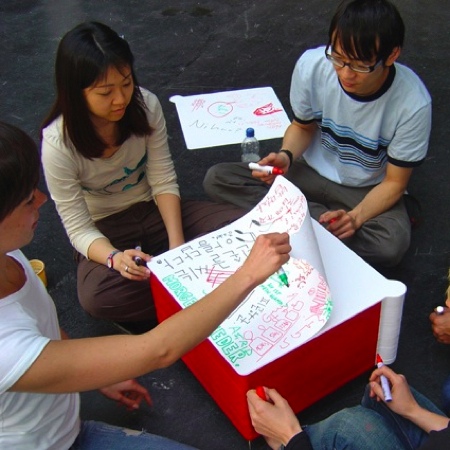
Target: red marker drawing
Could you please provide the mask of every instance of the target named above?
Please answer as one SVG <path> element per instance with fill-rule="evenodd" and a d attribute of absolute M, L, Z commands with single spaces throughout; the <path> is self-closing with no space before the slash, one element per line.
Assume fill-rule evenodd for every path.
<path fill-rule="evenodd" d="M 268 399 L 267 397 L 263 386 L 257 386 L 255 390 L 257 395 L 263 400 L 266 401 L 268 401 Z"/>
<path fill-rule="evenodd" d="M 262 166 L 256 163 L 249 163 L 249 169 L 264 172 L 268 174 L 279 175 L 283 175 L 284 171 L 281 169 L 277 167 L 269 166 Z"/>
<path fill-rule="evenodd" d="M 381 385 L 383 390 L 384 398 L 385 401 L 388 402 L 392 401 L 392 396 L 388 380 L 385 375 L 380 375 Z M 378 368 L 382 367 L 384 364 L 382 359 L 380 355 L 378 354 L 377 353 L 376 360 L 376 364 Z"/>
<path fill-rule="evenodd" d="M 274 104 L 272 103 L 270 103 L 258 108 L 253 112 L 255 115 L 260 116 L 271 114 L 282 111 L 282 109 L 278 109 L 272 105 Z"/>

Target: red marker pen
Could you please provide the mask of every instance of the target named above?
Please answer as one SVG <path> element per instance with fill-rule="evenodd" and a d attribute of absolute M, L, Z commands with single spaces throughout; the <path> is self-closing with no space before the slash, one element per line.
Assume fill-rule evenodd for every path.
<path fill-rule="evenodd" d="M 333 218 L 329 220 L 328 223 L 329 224 L 331 224 L 337 221 L 339 219 L 337 218 Z"/>
<path fill-rule="evenodd" d="M 259 171 L 265 172 L 267 174 L 279 175 L 283 175 L 284 171 L 281 169 L 277 167 L 269 166 L 262 166 L 256 163 L 249 163 L 249 169 Z"/>
<path fill-rule="evenodd" d="M 257 395 L 263 400 L 266 401 L 268 401 L 268 399 L 265 392 L 264 387 L 260 386 L 257 386 L 255 390 Z"/>
<path fill-rule="evenodd" d="M 384 398 L 385 401 L 388 402 L 392 401 L 392 396 L 390 388 L 388 379 L 384 375 L 380 375 L 381 385 L 383 390 Z M 382 367 L 384 364 L 382 359 L 380 355 L 378 354 L 377 353 L 376 360 L 376 364 L 378 368 Z"/>

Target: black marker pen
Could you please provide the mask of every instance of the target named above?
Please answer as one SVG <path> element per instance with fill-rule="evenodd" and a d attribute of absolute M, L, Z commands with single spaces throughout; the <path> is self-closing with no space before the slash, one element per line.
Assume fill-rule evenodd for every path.
<path fill-rule="evenodd" d="M 137 266 L 145 266 L 146 264 L 146 263 L 140 256 L 136 256 L 134 257 L 133 258 L 134 263 L 135 262 Z M 141 251 L 141 246 L 139 245 L 135 247 L 135 250 Z"/>

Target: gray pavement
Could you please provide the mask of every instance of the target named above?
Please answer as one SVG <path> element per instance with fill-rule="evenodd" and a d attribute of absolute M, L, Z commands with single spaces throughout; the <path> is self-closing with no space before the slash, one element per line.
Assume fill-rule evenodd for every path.
<path fill-rule="evenodd" d="M 56 48 L 61 35 L 80 22 L 88 20 L 102 21 L 126 37 L 135 55 L 137 73 L 141 84 L 159 95 L 166 117 L 171 147 L 183 195 L 203 197 L 201 181 L 208 167 L 218 162 L 239 160 L 239 145 L 192 151 L 186 149 L 175 107 L 168 98 L 175 94 L 184 95 L 254 87 L 272 86 L 289 114 L 289 88 L 291 72 L 298 57 L 306 48 L 326 43 L 328 24 L 337 2 L 329 0 L 221 1 L 103 0 L 99 1 L 3 0 L 0 4 L 0 119 L 21 127 L 38 141 L 39 126 L 53 100 L 53 67 Z M 429 153 L 426 162 L 414 172 L 409 191 L 422 202 L 424 222 L 414 231 L 411 247 L 400 266 L 384 275 L 404 282 L 408 289 L 406 298 L 397 359 L 392 368 L 405 374 L 414 386 L 439 404 L 441 383 L 450 372 L 450 346 L 438 345 L 431 334 L 428 315 L 435 306 L 443 302 L 450 251 L 448 225 L 450 221 L 449 185 L 449 139 L 450 91 L 448 79 L 450 58 L 450 8 L 445 0 L 396 0 L 406 24 L 407 37 L 400 61 L 414 69 L 427 86 L 433 99 L 433 126 Z M 149 388 L 154 399 L 154 407 L 131 413 L 121 410 L 96 392 L 82 394 L 82 417 L 103 420 L 164 435 L 204 449 L 247 449 L 248 445 L 182 363 L 142 377 L 142 382 Z M 76 295 L 76 274 L 71 248 L 52 203 L 48 202 L 42 209 L 41 218 L 34 242 L 24 249 L 28 258 L 40 258 L 46 263 L 50 294 L 55 300 L 62 325 L 74 338 L 122 332 L 112 324 L 92 319 L 81 310 Z M 318 420 L 343 407 L 359 402 L 367 378 L 364 374 L 300 414 L 301 421 L 308 423 Z M 279 140 L 262 141 L 263 153 L 279 147 Z M 260 438 L 252 444 L 255 449 L 267 448 Z"/>

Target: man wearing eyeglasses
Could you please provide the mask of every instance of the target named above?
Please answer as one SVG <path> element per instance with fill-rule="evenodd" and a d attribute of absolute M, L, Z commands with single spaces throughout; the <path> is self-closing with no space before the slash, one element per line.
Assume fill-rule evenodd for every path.
<path fill-rule="evenodd" d="M 397 62 L 404 41 L 404 23 L 396 7 L 387 0 L 343 0 L 330 23 L 328 46 L 306 51 L 297 62 L 292 77 L 290 99 L 294 120 L 285 132 L 281 150 L 262 159 L 259 164 L 281 167 L 287 178 L 300 188 L 308 200 L 311 215 L 370 264 L 387 267 L 397 265 L 409 247 L 411 230 L 411 224 L 403 199 L 413 168 L 423 162 L 427 153 L 431 122 L 431 99 L 425 86 L 413 71 Z M 205 191 L 215 200 L 229 202 L 250 209 L 264 196 L 275 176 L 255 171 L 250 173 L 248 167 L 238 163 L 214 165 L 208 172 L 204 182 Z"/>

